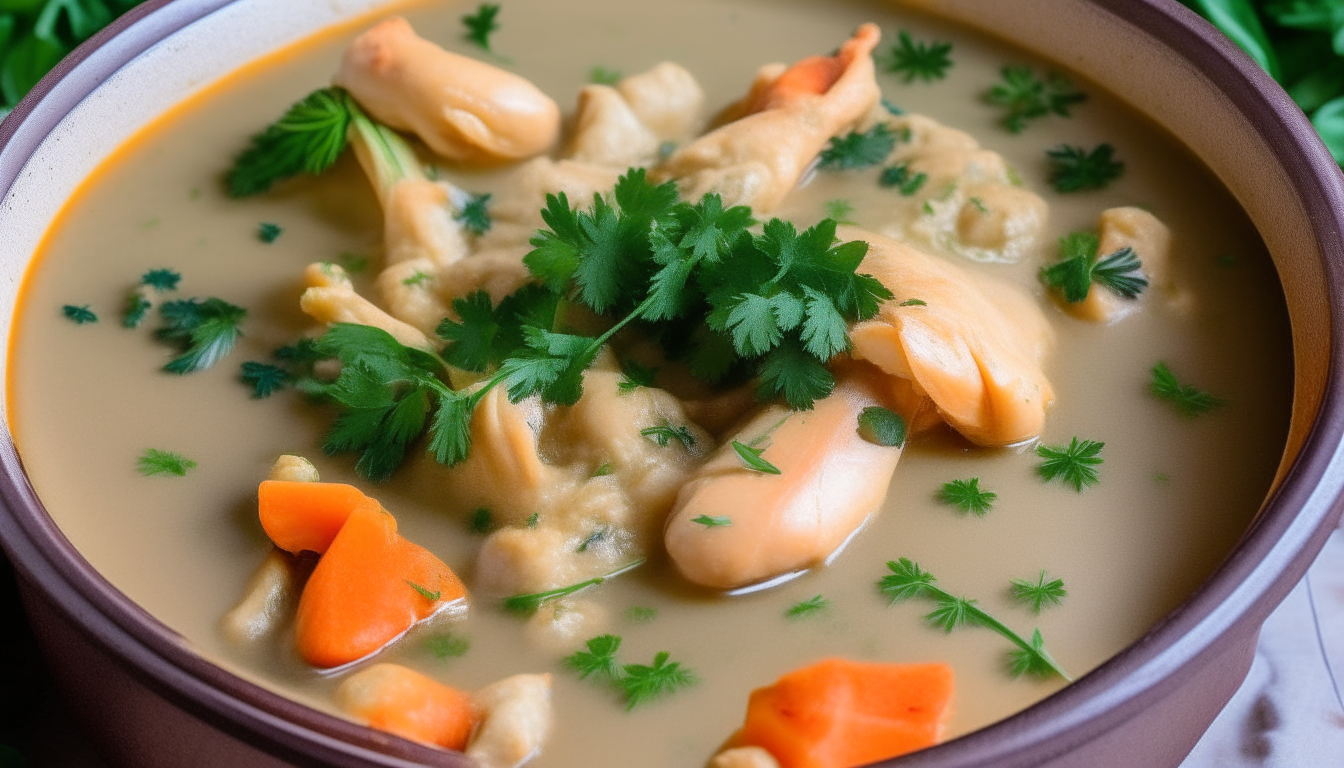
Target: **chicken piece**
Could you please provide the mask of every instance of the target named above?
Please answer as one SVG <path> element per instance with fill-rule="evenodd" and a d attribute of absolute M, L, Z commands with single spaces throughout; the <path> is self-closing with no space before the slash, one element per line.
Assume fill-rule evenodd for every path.
<path fill-rule="evenodd" d="M 813 410 L 792 412 L 780 406 L 766 406 L 733 437 L 750 446 L 773 428 L 762 457 L 780 470 L 780 475 L 746 470 L 732 445 L 724 444 L 681 489 L 663 537 L 669 555 L 681 574 L 694 583 L 717 589 L 733 589 L 754 585 L 828 562 L 881 505 L 902 450 L 869 442 L 859 435 L 858 417 L 866 407 L 882 405 L 879 383 L 857 376 L 842 381 L 830 396 L 816 402 Z M 730 519 L 727 524 L 707 525 L 696 521 L 702 517 Z"/>
<path fill-rule="evenodd" d="M 831 137 L 849 129 L 867 115 L 880 98 L 871 53 L 881 37 L 876 25 L 864 24 L 834 57 L 809 57 L 786 70 L 767 87 L 752 87 L 758 94 L 746 108 L 746 116 L 718 128 L 678 150 L 654 172 L 657 179 L 678 179 L 683 197 L 694 200 L 711 191 L 722 194 L 725 206 L 746 204 L 763 213 L 775 208 L 792 189 Z"/>
<path fill-rule="evenodd" d="M 704 100 L 704 93 L 692 74 L 681 65 L 671 62 L 662 62 L 645 72 L 623 78 L 616 84 L 615 88 L 636 116 L 661 141 L 681 142 L 695 134 L 701 120 L 700 115 Z"/>
<path fill-rule="evenodd" d="M 605 607 L 595 601 L 567 598 L 546 602 L 528 619 L 525 630 L 528 639 L 534 647 L 539 647 L 562 656 L 585 639 L 606 633 L 610 625 L 610 618 Z"/>
<path fill-rule="evenodd" d="M 864 240 L 871 246 L 858 271 L 873 275 L 897 295 L 882 305 L 877 316 L 850 329 L 854 358 L 871 362 L 887 374 L 912 381 L 917 393 L 930 397 L 940 414 L 952 427 L 977 445 L 1003 446 L 1038 436 L 1054 390 L 1040 367 L 1053 342 L 1053 332 L 1033 300 L 1016 287 L 969 272 L 902 243 L 855 228 L 844 227 L 839 235 L 842 240 Z M 903 306 L 903 299 L 916 298 L 924 304 Z"/>
<path fill-rule="evenodd" d="M 568 479 L 562 471 L 542 461 L 537 444 L 544 417 L 540 397 L 534 396 L 513 404 L 509 399 L 505 387 L 497 385 L 482 397 L 471 418 L 471 449 L 465 461 L 449 470 L 446 491 L 465 507 L 483 506 L 490 508 L 494 520 L 504 524 L 521 523 L 536 510 L 549 505 L 549 496 Z"/>
<path fill-rule="evenodd" d="M 538 158 L 522 164 L 508 173 L 491 208 L 494 223 L 490 230 L 478 238 L 477 245 L 481 252 L 497 249 L 519 249 L 525 254 L 531 247 L 528 241 L 544 223 L 540 211 L 546 206 L 546 195 L 564 193 L 572 206 L 590 205 L 595 195 L 610 192 L 624 170 L 574 161 Z"/>
<path fill-rule="evenodd" d="M 352 323 L 374 326 L 386 331 L 402 344 L 423 349 L 433 349 L 434 345 L 425 334 L 413 326 L 392 316 L 356 292 L 348 276 L 341 267 L 327 262 L 318 262 L 308 266 L 305 271 L 305 282 L 309 285 L 300 298 L 300 309 L 320 323 Z"/>
<path fill-rule="evenodd" d="M 539 753 L 552 727 L 553 709 L 551 702 L 551 674 L 519 674 L 496 682 L 476 692 L 472 699 L 482 718 L 465 752 L 481 768 L 517 768 Z"/>
<path fill-rule="evenodd" d="M 1153 289 L 1171 291 L 1169 267 L 1171 233 L 1168 227 L 1151 213 L 1137 207 L 1119 207 L 1105 210 L 1100 214 L 1098 260 L 1126 248 L 1131 248 L 1142 265 L 1142 270 L 1150 285 L 1148 290 L 1133 299 L 1128 299 L 1097 283 L 1092 283 L 1085 300 L 1075 303 L 1068 302 L 1060 291 L 1052 290 L 1052 294 L 1060 306 L 1078 319 L 1101 323 L 1112 323 L 1132 313 L 1141 307 L 1145 296 Z"/>
<path fill-rule="evenodd" d="M 657 160 L 662 142 L 685 140 L 696 122 L 704 97 L 699 85 L 688 71 L 676 64 L 665 62 L 644 73 L 625 78 L 612 87 L 601 85 L 588 85 L 580 92 L 573 137 L 566 155 L 570 160 L 612 167 L 622 171 L 629 167 L 647 165 Z"/>
<path fill-rule="evenodd" d="M 394 16 L 356 37 L 345 54 L 334 82 L 349 91 L 370 114 L 392 128 L 414 131 L 435 153 L 454 161 L 477 163 L 525 159 L 543 153 L 557 141 L 560 129 L 560 110 L 554 101 L 526 79 L 475 59 L 452 53 L 418 36 L 404 18 Z"/>
<path fill-rule="evenodd" d="M 761 747 L 753 746 L 728 749 L 717 754 L 711 761 L 708 768 L 780 768 L 780 764 L 771 753 Z"/>

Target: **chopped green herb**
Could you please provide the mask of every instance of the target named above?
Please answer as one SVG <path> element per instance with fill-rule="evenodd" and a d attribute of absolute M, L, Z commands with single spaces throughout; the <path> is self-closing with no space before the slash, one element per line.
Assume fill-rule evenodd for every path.
<path fill-rule="evenodd" d="M 671 440 L 675 439 L 688 449 L 694 448 L 696 442 L 694 437 L 686 426 L 679 426 L 675 427 L 668 424 L 657 426 L 647 427 L 640 430 L 640 434 L 656 443 L 660 447 L 667 447 Z"/>
<path fill-rule="evenodd" d="M 811 617 L 829 608 L 831 604 L 829 600 L 819 594 L 813 597 L 795 604 L 785 611 L 786 618 L 797 619 Z"/>
<path fill-rule="evenodd" d="M 991 491 L 979 489 L 979 478 L 971 478 L 967 480 L 956 480 L 943 484 L 938 495 L 939 500 L 945 503 L 956 507 L 962 511 L 982 517 L 991 510 L 997 498 L 997 494 Z"/>
<path fill-rule="evenodd" d="M 493 528 L 493 517 L 491 512 L 488 508 L 483 507 L 476 509 L 472 516 L 469 528 L 473 534 L 482 535 L 488 534 Z"/>
<path fill-rule="evenodd" d="M 1039 277 L 1047 286 L 1061 291 L 1066 301 L 1072 303 L 1084 301 L 1087 297 L 1092 283 L 1096 283 L 1127 299 L 1134 299 L 1150 284 L 1142 271 L 1142 264 L 1132 249 L 1126 247 L 1098 260 L 1099 238 L 1091 232 L 1074 232 L 1060 239 L 1061 261 L 1041 269 Z"/>
<path fill-rule="evenodd" d="M 614 466 L 609 462 L 604 462 L 593 472 L 592 477 L 600 477 L 612 475 L 614 472 Z"/>
<path fill-rule="evenodd" d="M 898 34 L 898 41 L 885 56 L 879 56 L 879 62 L 887 71 L 901 76 L 904 83 L 908 84 L 918 80 L 930 83 L 944 78 L 953 64 L 950 56 L 953 46 L 950 42 L 935 41 L 928 43 L 913 40 L 907 31 L 901 30 Z"/>
<path fill-rule="evenodd" d="M 692 522 L 700 524 L 708 528 L 726 526 L 732 525 L 732 519 L 728 516 L 711 516 L 703 514 L 697 517 L 692 519 Z"/>
<path fill-rule="evenodd" d="M 489 202 L 492 196 L 490 193 L 471 195 L 469 200 L 458 213 L 454 215 L 454 219 L 461 223 L 464 229 L 477 236 L 484 234 L 492 227 L 492 218 L 488 209 Z"/>
<path fill-rule="evenodd" d="M 291 382 L 292 378 L 289 372 L 284 369 L 274 365 L 253 361 L 248 361 L 241 364 L 241 379 L 253 387 L 253 397 L 259 399 L 268 397 L 277 390 L 283 388 Z"/>
<path fill-rule="evenodd" d="M 658 148 L 658 156 L 660 160 L 666 160 L 674 154 L 678 146 L 675 141 L 668 140 L 661 143 Z"/>
<path fill-rule="evenodd" d="M 432 636 L 426 640 L 425 647 L 436 657 L 442 660 L 464 656 L 470 648 L 470 639 L 451 633 L 444 634 Z"/>
<path fill-rule="evenodd" d="M 281 119 L 253 138 L 248 149 L 239 156 L 227 177 L 229 193 L 236 198 L 264 192 L 276 182 L 303 172 L 318 174 L 328 169 L 346 148 L 346 136 L 352 117 L 352 99 L 340 88 L 327 88 L 313 92 L 292 106 Z"/>
<path fill-rule="evenodd" d="M 985 96 L 986 103 L 1007 109 L 1001 123 L 1012 133 L 1021 133 L 1029 121 L 1053 114 L 1065 117 L 1070 117 L 1070 107 L 1086 100 L 1086 96 L 1075 89 L 1069 80 L 1053 72 L 1041 80 L 1028 66 L 1004 66 L 1001 70 L 1002 82 L 993 85 Z"/>
<path fill-rule="evenodd" d="M 825 202 L 828 217 L 835 220 L 838 224 L 847 225 L 854 225 L 857 223 L 848 217 L 854 213 L 854 207 L 847 199 L 833 199 Z"/>
<path fill-rule="evenodd" d="M 486 50 L 491 52 L 490 37 L 500 26 L 496 20 L 501 5 L 482 3 L 475 13 L 462 16 L 461 20 L 467 29 L 466 39 Z"/>
<path fill-rule="evenodd" d="M 881 406 L 868 406 L 858 416 L 858 431 L 861 437 L 869 442 L 886 447 L 903 447 L 908 432 L 904 419 L 899 415 Z"/>
<path fill-rule="evenodd" d="M 1066 485 L 1072 485 L 1076 492 L 1081 492 L 1083 488 L 1100 483 L 1096 467 L 1104 462 L 1100 455 L 1105 443 L 1089 440 L 1080 441 L 1075 435 L 1068 446 L 1037 446 L 1036 451 L 1037 455 L 1046 460 L 1037 466 L 1036 471 L 1047 483 L 1058 478 Z"/>
<path fill-rule="evenodd" d="M 1124 170 L 1124 163 L 1113 159 L 1114 147 L 1108 143 L 1102 143 L 1089 152 L 1085 147 L 1062 145 L 1046 151 L 1050 167 L 1049 181 L 1058 192 L 1066 193 L 1084 190 L 1102 189 L 1122 175 Z"/>
<path fill-rule="evenodd" d="M 923 306 L 927 306 L 927 302 L 916 298 L 913 298 L 902 301 L 897 306 L 904 307 Z"/>
<path fill-rule="evenodd" d="M 1156 472 L 1153 476 L 1154 482 L 1160 485 L 1170 483 L 1170 477 L 1166 473 Z"/>
<path fill-rule="evenodd" d="M 905 111 L 887 98 L 883 97 L 881 100 L 881 104 L 886 111 L 891 115 L 900 116 L 905 114 Z"/>
<path fill-rule="evenodd" d="M 632 710 L 641 705 L 671 694 L 680 689 L 694 685 L 697 681 L 696 675 L 688 669 L 682 668 L 680 662 L 668 662 L 670 654 L 664 650 L 656 654 L 652 665 L 627 664 L 622 667 L 623 675 L 616 680 L 617 686 L 624 692 L 627 710 Z"/>
<path fill-rule="evenodd" d="M 641 558 L 604 575 L 556 589 L 538 593 L 512 596 L 504 600 L 503 606 L 506 610 L 517 613 L 528 614 L 533 613 L 544 603 L 573 594 L 589 587 L 599 585 L 610 579 L 617 577 L 644 564 L 645 560 Z"/>
<path fill-rule="evenodd" d="M 79 325 L 97 322 L 98 318 L 96 314 L 86 305 L 79 306 L 75 305 L 64 305 L 61 310 L 66 318 Z"/>
<path fill-rule="evenodd" d="M 160 292 L 176 290 L 181 277 L 179 273 L 169 269 L 154 269 L 142 274 L 141 283 L 146 286 Z"/>
<path fill-rule="evenodd" d="M 579 651 L 565 658 L 562 663 L 579 674 L 580 679 L 586 679 L 591 676 L 604 680 L 613 681 L 617 679 L 620 673 L 616 661 L 616 654 L 620 647 L 623 638 L 610 634 L 606 634 L 586 640 L 587 651 Z"/>
<path fill-rule="evenodd" d="M 1182 417 L 1190 418 L 1202 415 L 1225 403 L 1221 399 L 1192 385 L 1180 383 L 1165 362 L 1159 361 L 1151 370 L 1152 378 L 1149 385 L 1150 393 L 1159 399 L 1171 404 Z"/>
<path fill-rule="evenodd" d="M 137 289 L 128 294 L 125 308 L 123 313 L 122 322 L 124 327 L 133 329 L 140 326 L 153 306 L 152 302 Z"/>
<path fill-rule="evenodd" d="M 165 370 L 179 375 L 207 369 L 231 352 L 241 334 L 239 326 L 246 315 L 246 310 L 216 298 L 200 300 L 194 298 L 167 302 L 159 306 L 164 325 L 154 333 L 158 339 L 179 345 L 183 352 L 164 366 Z"/>
<path fill-rule="evenodd" d="M 420 595 L 431 602 L 437 602 L 442 596 L 441 591 L 431 591 L 424 587 L 412 581 L 406 580 L 406 583 Z"/>
<path fill-rule="evenodd" d="M 839 171 L 861 169 L 882 164 L 895 146 L 897 137 L 894 131 L 884 123 L 877 123 L 867 131 L 863 132 L 852 131 L 845 136 L 831 138 L 828 147 L 820 153 L 819 169 Z"/>
<path fill-rule="evenodd" d="M 623 393 L 627 393 L 641 387 L 646 388 L 656 387 L 655 378 L 658 372 L 657 368 L 644 366 L 632 360 L 626 360 L 621 363 L 623 378 L 618 384 L 618 390 Z"/>
<path fill-rule="evenodd" d="M 742 465 L 746 469 L 767 474 L 777 475 L 781 474 L 781 470 L 770 462 L 762 457 L 762 452 L 767 449 L 763 447 L 754 447 L 735 440 L 730 445 L 737 454 Z"/>
<path fill-rule="evenodd" d="M 267 222 L 259 225 L 257 234 L 259 239 L 264 243 L 270 244 L 276 241 L 283 231 L 282 227 L 276 224 Z"/>
<path fill-rule="evenodd" d="M 1043 607 L 1051 607 L 1060 605 L 1067 592 L 1062 579 L 1046 580 L 1046 571 L 1041 569 L 1038 578 L 1035 582 L 1022 579 L 1012 579 L 1010 585 L 1010 593 L 1013 598 L 1031 607 L 1033 613 L 1039 614 Z"/>
<path fill-rule="evenodd" d="M 989 209 L 985 204 L 981 198 L 975 196 L 971 196 L 968 201 L 975 208 L 982 213 L 989 213 Z"/>
<path fill-rule="evenodd" d="M 656 608 L 641 606 L 632 606 L 626 610 L 626 617 L 630 622 L 639 624 L 648 623 L 654 620 L 657 616 L 658 612 Z"/>
<path fill-rule="evenodd" d="M 352 252 L 342 252 L 339 257 L 340 263 L 343 269 L 349 274 L 356 274 L 366 271 L 369 265 L 369 258 L 361 254 Z"/>
<path fill-rule="evenodd" d="M 589 79 L 591 83 L 605 85 L 614 86 L 621 80 L 623 76 L 621 72 L 601 65 L 596 65 L 590 72 Z"/>
<path fill-rule="evenodd" d="M 527 528 L 535 528 L 539 523 L 540 517 L 538 512 L 534 512 L 526 519 L 525 524 Z"/>
<path fill-rule="evenodd" d="M 418 286 L 433 281 L 434 276 L 427 272 L 418 270 L 412 275 L 406 278 L 401 281 L 404 286 Z"/>
<path fill-rule="evenodd" d="M 580 553 L 587 551 L 590 547 L 607 539 L 610 534 L 610 528 L 607 526 L 602 526 L 583 540 L 575 550 Z"/>
<path fill-rule="evenodd" d="M 145 450 L 137 461 L 137 470 L 144 476 L 185 476 L 187 472 L 197 467 L 197 462 L 186 458 L 175 452 L 151 448 Z"/>
<path fill-rule="evenodd" d="M 978 606 L 975 600 L 952 595 L 936 585 L 936 578 L 907 557 L 886 563 L 890 573 L 877 582 L 879 590 L 892 604 L 915 598 L 929 600 L 935 604 L 935 609 L 924 617 L 926 621 L 948 633 L 965 626 L 978 626 L 993 630 L 1018 647 L 1009 655 L 1009 670 L 1015 676 L 1030 674 L 1041 678 L 1056 674 L 1066 680 L 1073 680 L 1054 660 L 1045 649 L 1039 630 L 1035 631 L 1031 640 L 1026 640 Z"/>

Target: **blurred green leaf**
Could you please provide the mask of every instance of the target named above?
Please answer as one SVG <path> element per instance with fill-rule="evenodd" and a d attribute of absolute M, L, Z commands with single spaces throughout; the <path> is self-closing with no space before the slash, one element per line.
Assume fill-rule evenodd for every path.
<path fill-rule="evenodd" d="M 9 105 L 15 104 L 51 69 L 55 66 L 68 51 L 64 46 L 44 40 L 30 34 L 20 40 L 8 50 L 0 67 L 0 91 Z"/>
<path fill-rule="evenodd" d="M 79 43 L 86 40 L 113 20 L 113 13 L 102 0 L 49 0 L 34 24 L 34 34 L 39 38 L 56 44 Z M 63 16 L 67 23 L 72 40 L 66 41 L 61 34 L 60 23 Z"/>
<path fill-rule="evenodd" d="M 1222 31 L 1273 77 L 1279 78 L 1279 67 L 1276 53 L 1250 0 L 1181 0 L 1184 4 L 1201 14 Z"/>
<path fill-rule="evenodd" d="M 1338 163 L 1344 164 L 1344 97 L 1339 97 L 1325 104 L 1311 115 L 1312 122 L 1327 147 Z"/>

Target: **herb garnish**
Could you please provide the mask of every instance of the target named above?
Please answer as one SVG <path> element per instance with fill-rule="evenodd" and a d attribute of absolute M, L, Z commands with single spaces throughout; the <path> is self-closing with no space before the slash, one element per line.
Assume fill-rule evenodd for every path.
<path fill-rule="evenodd" d="M 1202 415 L 1224 404 L 1224 401 L 1208 392 L 1189 384 L 1181 384 L 1164 361 L 1159 361 L 1151 370 L 1152 378 L 1149 385 L 1150 392 L 1156 397 L 1171 404 L 1181 416 L 1190 418 Z"/>
<path fill-rule="evenodd" d="M 866 441 L 885 447 L 903 447 L 907 434 L 907 429 L 904 419 L 899 415 L 881 406 L 868 406 L 858 416 L 858 432 Z"/>
<path fill-rule="evenodd" d="M 249 148 L 238 157 L 227 177 L 228 189 L 232 197 L 243 197 L 266 191 L 277 181 L 302 173 L 319 174 L 331 167 L 347 145 L 347 131 L 358 108 L 343 89 L 327 88 L 315 91 L 293 105 L 280 120 L 252 138 Z"/>
<path fill-rule="evenodd" d="M 1075 435 L 1068 446 L 1037 446 L 1036 454 L 1046 460 L 1036 467 L 1037 473 L 1047 482 L 1058 478 L 1066 485 L 1072 485 L 1077 493 L 1085 488 L 1099 483 L 1098 471 L 1094 468 L 1104 462 L 1100 455 L 1105 443 L 1089 440 L 1080 441 Z"/>
<path fill-rule="evenodd" d="M 928 305 L 926 301 L 916 298 L 910 298 L 912 299 L 907 299 L 899 303 L 898 306 L 903 307 L 926 306 Z"/>
<path fill-rule="evenodd" d="M 949 57 L 953 47 L 951 42 L 935 41 L 928 43 L 922 41 L 916 42 L 906 30 L 900 30 L 898 34 L 898 43 L 892 46 L 888 54 L 879 58 L 879 63 L 889 72 L 901 75 L 904 83 L 909 84 L 918 79 L 928 83 L 944 78 L 949 68 L 954 64 Z"/>
<path fill-rule="evenodd" d="M 655 379 L 659 368 L 644 366 L 632 360 L 626 360 L 621 363 L 623 378 L 618 384 L 618 392 L 627 393 L 639 388 L 652 388 L 656 386 Z"/>
<path fill-rule="evenodd" d="M 270 244 L 276 241 L 283 232 L 283 228 L 274 223 L 264 222 L 259 225 L 257 233 L 259 238 L 263 243 Z"/>
<path fill-rule="evenodd" d="M 627 711 L 632 710 L 641 705 L 675 692 L 679 689 L 694 685 L 697 681 L 696 675 L 688 669 L 682 668 L 680 662 L 667 663 L 670 655 L 667 651 L 660 651 L 655 656 L 652 665 L 628 664 L 622 667 L 623 676 L 616 679 L 616 684 L 625 694 Z"/>
<path fill-rule="evenodd" d="M 187 472 L 197 467 L 197 462 L 186 458 L 175 452 L 149 448 L 144 451 L 137 461 L 137 470 L 144 476 L 185 476 Z"/>
<path fill-rule="evenodd" d="M 819 594 L 813 597 L 795 604 L 785 611 L 785 617 L 792 619 L 797 619 L 810 617 L 827 609 L 830 607 L 830 601 Z"/>
<path fill-rule="evenodd" d="M 595 469 L 592 475 L 593 478 L 612 475 L 614 472 L 614 466 L 609 462 L 604 462 Z"/>
<path fill-rule="evenodd" d="M 902 164 L 891 166 L 883 170 L 878 181 L 880 186 L 891 188 L 897 188 L 903 196 L 913 196 L 927 181 L 927 174 L 922 172 L 911 175 L 907 164 Z"/>
<path fill-rule="evenodd" d="M 142 275 L 141 284 L 160 292 L 176 290 L 181 279 L 181 275 L 173 270 L 163 268 L 150 270 Z"/>
<path fill-rule="evenodd" d="M 575 551 L 580 553 L 585 552 L 592 546 L 606 540 L 610 534 L 610 527 L 603 525 L 584 539 L 578 546 Z"/>
<path fill-rule="evenodd" d="M 529 614 L 534 613 L 543 603 L 573 594 L 589 587 L 598 585 L 634 569 L 645 563 L 645 559 L 641 558 L 604 575 L 552 590 L 538 593 L 511 596 L 502 602 L 505 609 L 516 613 Z"/>
<path fill-rule="evenodd" d="M 470 532 L 477 535 L 484 535 L 489 533 L 493 527 L 493 517 L 491 512 L 488 508 L 482 507 L 477 509 L 473 512 L 469 526 Z"/>
<path fill-rule="evenodd" d="M 774 475 L 781 475 L 781 470 L 770 462 L 762 457 L 764 447 L 759 448 L 733 440 L 731 446 L 738 456 L 744 468 L 757 472 Z"/>
<path fill-rule="evenodd" d="M 983 490 L 979 487 L 979 478 L 973 477 L 966 480 L 954 480 L 943 484 L 938 494 L 938 499 L 945 503 L 956 507 L 962 511 L 982 517 L 991 510 L 997 498 L 997 494 L 991 491 Z"/>
<path fill-rule="evenodd" d="M 406 583 L 420 595 L 431 602 L 435 602 L 439 600 L 442 595 L 441 591 L 432 591 L 412 581 L 406 580 Z"/>
<path fill-rule="evenodd" d="M 275 365 L 253 361 L 247 361 L 241 364 L 240 378 L 246 383 L 253 387 L 253 398 L 258 399 L 267 398 L 277 390 L 287 386 L 292 380 L 292 376 L 287 370 Z"/>
<path fill-rule="evenodd" d="M 418 286 L 433 281 L 434 277 L 432 274 L 421 270 L 418 270 L 412 275 L 402 279 L 401 283 L 405 286 L 410 287 Z"/>
<path fill-rule="evenodd" d="M 500 9 L 500 5 L 483 3 L 478 8 L 475 14 L 462 15 L 461 20 L 467 29 L 466 38 L 487 51 L 491 51 L 490 35 L 500 27 L 496 19 Z"/>
<path fill-rule="evenodd" d="M 669 424 L 647 427 L 640 430 L 640 434 L 656 443 L 660 447 L 667 447 L 672 439 L 680 442 L 688 449 L 693 448 L 696 442 L 694 437 L 686 426 L 673 426 Z"/>
<path fill-rule="evenodd" d="M 184 374 L 204 370 L 212 366 L 231 351 L 242 334 L 239 326 L 246 315 L 246 310 L 217 298 L 168 301 L 160 306 L 160 312 L 164 325 L 154 333 L 158 339 L 177 344 L 183 352 L 164 366 L 164 370 L 178 374 Z"/>
<path fill-rule="evenodd" d="M 1034 582 L 1022 579 L 1012 579 L 1010 583 L 1010 593 L 1013 598 L 1029 606 L 1035 614 L 1039 614 L 1043 607 L 1051 607 L 1060 605 L 1067 592 L 1062 579 L 1046 580 L 1046 571 L 1042 569 L 1039 574 L 1038 579 Z"/>
<path fill-rule="evenodd" d="M 641 606 L 631 606 L 626 612 L 627 619 L 633 623 L 647 623 L 653 621 L 657 616 L 658 612 L 656 608 Z"/>
<path fill-rule="evenodd" d="M 893 604 L 913 598 L 928 599 L 936 605 L 935 609 L 924 617 L 926 621 L 948 633 L 965 626 L 978 626 L 993 630 L 1019 648 L 1008 653 L 1009 669 L 1013 677 L 1028 674 L 1041 677 L 1057 674 L 1066 680 L 1073 680 L 1054 660 L 1046 650 L 1038 628 L 1029 642 L 978 606 L 975 600 L 952 595 L 936 585 L 936 577 L 906 557 L 886 563 L 891 573 L 878 581 L 878 588 Z"/>
<path fill-rule="evenodd" d="M 1058 192 L 1067 193 L 1076 191 L 1101 189 L 1122 175 L 1125 167 L 1124 163 L 1113 159 L 1114 147 L 1108 143 L 1102 143 L 1089 151 L 1082 146 L 1061 145 L 1046 151 L 1050 167 L 1049 181 Z"/>
<path fill-rule="evenodd" d="M 612 86 L 616 84 L 622 79 L 623 75 L 620 71 L 606 67 L 602 65 L 596 65 L 590 72 L 589 79 L 590 83 Z"/>
<path fill-rule="evenodd" d="M 488 193 L 477 195 L 473 194 L 459 212 L 454 215 L 454 219 L 462 224 L 464 229 L 477 236 L 484 234 L 492 227 L 493 221 L 488 209 L 488 205 L 492 195 Z"/>
<path fill-rule="evenodd" d="M 855 225 L 856 222 L 848 218 L 855 210 L 853 205 L 848 199 L 833 199 L 825 201 L 825 206 L 828 217 L 836 220 L 838 224 L 845 225 Z"/>
<path fill-rule="evenodd" d="M 692 519 L 692 522 L 700 524 L 707 528 L 727 526 L 733 524 L 730 516 L 713 516 L 702 514 Z"/>
<path fill-rule="evenodd" d="M 79 325 L 97 322 L 98 318 L 96 314 L 90 309 L 89 305 L 63 305 L 62 312 L 66 318 Z"/>
<path fill-rule="evenodd" d="M 878 123 L 865 132 L 852 131 L 844 136 L 831 138 L 828 146 L 820 153 L 819 169 L 837 171 L 861 169 L 881 164 L 896 146 L 897 134 L 886 123 Z"/>
<path fill-rule="evenodd" d="M 1142 270 L 1142 264 L 1130 246 L 1123 248 L 1098 260 L 1099 238 L 1092 232 L 1074 232 L 1060 239 L 1061 261 L 1041 269 L 1039 277 L 1049 287 L 1060 290 L 1068 303 L 1076 303 L 1086 300 L 1093 281 L 1126 299 L 1134 299 L 1150 284 Z"/>
<path fill-rule="evenodd" d="M 153 304 L 142 292 L 142 287 L 129 292 L 123 314 L 122 323 L 124 327 L 132 329 L 137 328 L 142 324 Z"/>
<path fill-rule="evenodd" d="M 1086 96 L 1075 89 L 1069 80 L 1055 73 L 1051 73 L 1044 79 L 1039 78 L 1029 66 L 1004 66 L 1001 70 L 1002 82 L 993 85 L 984 97 L 987 103 L 1005 108 L 1007 112 L 1002 119 L 1002 123 L 1011 133 L 1021 133 L 1025 128 L 1028 121 L 1054 114 L 1065 117 L 1070 117 L 1070 106 L 1086 101 Z"/>
<path fill-rule="evenodd" d="M 619 669 L 615 658 L 622 641 L 620 636 L 606 634 L 586 640 L 587 650 L 575 652 L 563 660 L 564 664 L 571 669 L 578 672 L 580 679 L 586 679 L 590 676 L 613 681 L 619 677 Z"/>
<path fill-rule="evenodd" d="M 470 647 L 470 642 L 467 638 L 450 633 L 439 634 L 426 639 L 425 646 L 433 655 L 442 660 L 450 658 L 460 657 L 466 654 Z"/>

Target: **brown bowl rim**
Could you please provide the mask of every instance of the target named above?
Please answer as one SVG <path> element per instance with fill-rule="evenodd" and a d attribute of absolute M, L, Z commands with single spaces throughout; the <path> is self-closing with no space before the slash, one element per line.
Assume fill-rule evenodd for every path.
<path fill-rule="evenodd" d="M 1279 85 L 1215 28 L 1174 0 L 1088 0 L 1092 5 L 1131 24 L 1179 54 L 1209 78 L 1252 124 L 1284 169 L 1312 221 L 1314 235 L 1322 255 L 1328 301 L 1330 362 L 1321 405 L 1299 456 L 1233 552 L 1191 597 L 1134 643 L 1074 683 L 1021 712 L 969 734 L 900 759 L 901 766 L 987 766 L 1043 763 L 1116 727 L 1166 695 L 1242 635 L 1253 632 L 1304 573 L 1344 510 L 1334 504 L 1344 484 L 1344 469 L 1334 466 L 1344 432 L 1344 381 L 1338 367 L 1344 339 L 1344 177 L 1308 121 Z M 27 479 L 6 424 L 0 446 L 0 540 L 19 574 L 79 630 L 133 669 L 144 682 L 168 700 L 243 741 L 301 765 L 396 768 L 418 765 L 469 768 L 465 757 L 388 736 L 298 703 L 232 674 L 194 654 L 186 642 L 112 586 L 83 559 L 50 518 Z M 0 125 L 0 187 L 6 194 L 37 147 L 63 117 L 110 75 L 160 40 L 237 0 L 146 0 L 79 47 L 42 80 Z"/>

